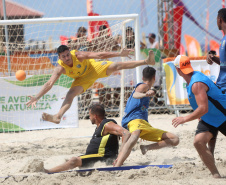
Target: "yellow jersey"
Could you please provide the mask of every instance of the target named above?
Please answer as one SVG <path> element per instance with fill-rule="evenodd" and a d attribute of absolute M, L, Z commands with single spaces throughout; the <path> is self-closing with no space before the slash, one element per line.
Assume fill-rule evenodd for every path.
<path fill-rule="evenodd" d="M 70 67 L 67 65 L 63 63 L 63 61 L 59 59 L 58 62 L 58 64 L 62 66 L 65 70 L 66 72 L 65 76 L 66 75 L 70 77 L 75 79 L 76 78 L 83 76 L 88 70 L 90 68 L 91 62 L 95 62 L 95 60 L 93 59 L 86 59 L 81 62 L 78 60 L 75 54 L 75 53 L 79 51 L 75 50 L 71 50 L 73 51 L 70 51 L 72 58 L 73 62 L 73 66 L 71 67 Z"/>

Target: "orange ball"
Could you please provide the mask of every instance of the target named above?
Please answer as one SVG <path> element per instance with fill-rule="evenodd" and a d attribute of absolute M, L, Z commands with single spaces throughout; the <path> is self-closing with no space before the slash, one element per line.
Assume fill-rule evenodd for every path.
<path fill-rule="evenodd" d="M 17 80 L 21 81 L 25 80 L 26 76 L 26 75 L 25 71 L 21 70 L 19 70 L 16 72 L 16 76 Z"/>

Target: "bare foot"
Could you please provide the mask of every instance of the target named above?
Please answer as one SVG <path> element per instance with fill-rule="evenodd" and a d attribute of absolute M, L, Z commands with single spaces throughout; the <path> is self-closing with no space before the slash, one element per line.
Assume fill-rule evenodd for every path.
<path fill-rule="evenodd" d="M 52 173 L 50 171 L 44 168 L 44 172 L 47 173 Z"/>
<path fill-rule="evenodd" d="M 155 58 L 153 50 L 150 50 L 149 53 L 148 57 L 147 58 L 146 60 L 145 58 L 145 62 L 150 65 L 155 65 Z"/>
<path fill-rule="evenodd" d="M 215 174 L 214 173 L 213 178 L 221 178 L 220 174 Z"/>
<path fill-rule="evenodd" d="M 42 119 L 46 121 L 52 122 L 58 124 L 59 124 L 61 119 L 58 118 L 57 115 L 52 115 L 45 113 L 42 114 Z"/>
<path fill-rule="evenodd" d="M 145 145 L 140 145 L 140 149 L 142 154 L 145 155 L 148 150 L 147 150 Z"/>

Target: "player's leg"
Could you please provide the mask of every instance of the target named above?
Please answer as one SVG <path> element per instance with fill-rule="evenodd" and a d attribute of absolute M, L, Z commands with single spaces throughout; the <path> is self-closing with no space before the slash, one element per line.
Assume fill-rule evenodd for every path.
<path fill-rule="evenodd" d="M 47 173 L 55 173 L 68 170 L 78 167 L 82 166 L 82 161 L 80 157 L 72 157 L 71 159 L 64 163 L 60 165 L 48 170 L 46 168 L 45 171 Z"/>
<path fill-rule="evenodd" d="M 132 132 L 130 138 L 129 138 L 120 152 L 114 164 L 115 167 L 117 167 L 121 166 L 130 154 L 132 150 L 132 149 L 137 142 L 139 138 L 140 132 L 140 130 L 135 130 L 137 131 Z"/>
<path fill-rule="evenodd" d="M 155 64 L 155 60 L 154 53 L 151 49 L 147 58 L 147 59 L 144 60 L 134 61 L 117 62 L 112 63 L 108 68 L 106 72 L 107 75 L 111 75 L 113 72 L 124 69 L 130 69 L 143 65 L 148 65 L 146 64 L 153 65 Z"/>
<path fill-rule="evenodd" d="M 155 143 L 148 145 L 140 145 L 140 148 L 143 155 L 145 155 L 148 150 L 153 150 L 160 149 L 166 147 L 173 146 L 177 146 L 179 144 L 179 140 L 178 136 L 175 135 L 169 132 L 162 133 L 162 130 L 155 129 L 157 130 L 155 134 L 147 134 L 141 137 L 142 139 L 149 140 L 155 140 L 154 138 L 152 139 L 148 139 L 149 136 L 152 135 L 151 138 L 153 135 L 157 136 L 157 132 L 159 132 L 159 134 L 162 134 L 161 139 L 161 140 Z"/>
<path fill-rule="evenodd" d="M 216 142 L 216 138 L 212 138 L 208 143 L 208 147 L 211 152 L 213 155 L 214 157 L 214 153 Z"/>
<path fill-rule="evenodd" d="M 61 119 L 64 114 L 70 107 L 73 101 L 74 97 L 82 93 L 84 90 L 82 86 L 73 86 L 75 87 L 71 87 L 67 94 L 63 103 L 58 113 L 54 115 L 49 114 L 45 113 L 43 113 L 42 118 L 47 121 L 53 122 L 54 123 L 59 124 Z"/>
<path fill-rule="evenodd" d="M 195 137 L 194 141 L 194 145 L 197 151 L 198 152 L 201 159 L 208 168 L 215 179 L 216 178 L 221 178 L 220 174 L 219 173 L 215 164 L 214 157 L 210 150 L 208 149 L 207 144 L 213 136 L 213 134 L 209 132 L 201 132 L 203 133 L 198 133 Z"/>

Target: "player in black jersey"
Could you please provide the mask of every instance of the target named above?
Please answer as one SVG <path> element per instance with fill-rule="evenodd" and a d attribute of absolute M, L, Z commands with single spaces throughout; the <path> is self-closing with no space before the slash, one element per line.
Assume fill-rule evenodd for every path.
<path fill-rule="evenodd" d="M 85 155 L 84 155 L 77 157 L 73 157 L 68 161 L 61 165 L 60 165 L 48 170 L 46 168 L 45 171 L 47 173 L 53 173 L 57 172 L 64 171 L 75 168 L 76 167 L 85 167 L 93 165 L 95 162 L 100 161 L 105 161 L 109 159 L 112 159 L 112 161 L 117 158 L 119 145 L 118 140 L 118 136 L 122 137 L 122 142 L 121 149 L 123 148 L 124 144 L 128 139 L 130 136 L 130 132 L 118 125 L 116 121 L 112 119 L 106 119 L 105 116 L 105 112 L 104 107 L 100 104 L 93 104 L 93 105 L 89 107 L 89 114 L 92 124 L 96 124 L 97 126 L 88 146 Z"/>

